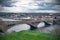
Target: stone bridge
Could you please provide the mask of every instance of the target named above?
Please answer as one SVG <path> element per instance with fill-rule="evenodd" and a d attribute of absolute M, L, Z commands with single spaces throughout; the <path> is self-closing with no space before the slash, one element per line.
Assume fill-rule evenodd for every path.
<path fill-rule="evenodd" d="M 20 24 L 27 24 L 31 25 L 35 27 L 37 27 L 37 25 L 43 20 L 38 20 L 34 21 L 36 20 L 28 21 L 22 21 L 24 20 L 20 21 L 4 21 L 0 20 L 0 30 L 3 30 L 4 32 L 8 29 L 8 25 L 9 26 Z M 50 22 L 46 21 L 45 22 L 49 24 L 50 24 Z M 53 22 L 52 21 L 52 23 L 53 23 Z"/>

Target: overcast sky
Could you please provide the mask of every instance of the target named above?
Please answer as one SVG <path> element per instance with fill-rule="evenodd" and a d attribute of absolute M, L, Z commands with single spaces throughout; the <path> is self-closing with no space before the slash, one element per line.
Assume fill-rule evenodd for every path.
<path fill-rule="evenodd" d="M 34 13 L 35 12 L 36 13 L 40 12 L 45 13 L 52 13 L 50 12 L 55 13 L 57 12 L 60 13 L 59 10 L 60 12 L 60 1 L 58 0 L 0 0 L 0 12 L 11 12 L 15 13 L 22 12 L 31 13 L 29 12 Z"/>

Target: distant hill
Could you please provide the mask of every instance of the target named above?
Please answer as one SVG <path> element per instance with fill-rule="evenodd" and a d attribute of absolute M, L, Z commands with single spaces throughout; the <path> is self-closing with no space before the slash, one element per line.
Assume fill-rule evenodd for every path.
<path fill-rule="evenodd" d="M 8 13 L 4 12 L 0 12 L 0 16 L 6 16 L 7 15 L 8 16 L 13 14 L 20 15 L 40 15 L 38 14 L 43 15 L 49 15 L 51 13 Z M 53 14 L 52 12 L 51 14 L 58 16 L 60 16 L 60 13 L 55 13 Z"/>

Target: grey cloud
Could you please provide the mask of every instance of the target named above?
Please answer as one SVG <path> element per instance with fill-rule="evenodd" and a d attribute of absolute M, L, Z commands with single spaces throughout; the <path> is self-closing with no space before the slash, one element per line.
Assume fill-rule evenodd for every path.
<path fill-rule="evenodd" d="M 34 6 L 38 6 L 38 8 L 35 9 L 35 8 L 34 9 L 31 9 L 31 8 L 26 8 L 27 9 L 27 11 L 31 11 L 32 10 L 32 11 L 35 11 L 36 10 L 38 11 L 38 10 L 56 10 L 57 9 L 57 10 L 60 10 L 60 9 L 57 8 L 57 7 L 55 7 L 57 5 L 57 2 L 59 4 L 60 0 L 56 0 L 56 2 L 55 3 L 45 3 L 44 0 L 34 0 L 34 3 L 30 3 L 29 5 L 34 5 Z M 0 7 L 0 11 L 3 11 L 4 9 L 3 7 L 7 8 L 6 7 L 17 7 L 15 5 L 12 4 L 18 2 L 14 0 L 14 1 L 11 1 L 11 0 L 0 0 L 0 5 L 1 7 Z M 24 8 L 25 7 L 20 5 L 20 7 Z M 40 2 L 43 1 L 43 2 Z M 43 7 L 41 8 L 41 7 Z M 56 4 L 55 3 L 56 3 Z M 9 9 L 9 8 L 8 8 Z M 6 9 L 5 10 L 6 10 Z"/>
<path fill-rule="evenodd" d="M 0 11 L 4 10 L 3 9 L 1 5 L 0 6 Z"/>

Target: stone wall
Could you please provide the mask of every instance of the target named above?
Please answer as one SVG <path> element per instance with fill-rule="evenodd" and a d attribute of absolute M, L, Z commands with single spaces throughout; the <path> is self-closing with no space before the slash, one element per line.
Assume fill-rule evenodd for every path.
<path fill-rule="evenodd" d="M 5 23 L 5 22 L 0 19 L 0 31 L 1 29 L 4 33 L 8 28 L 8 27 Z"/>

